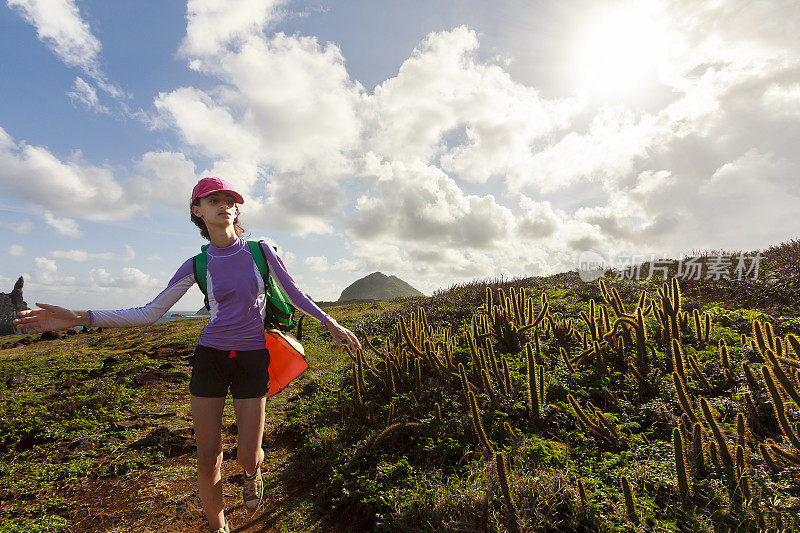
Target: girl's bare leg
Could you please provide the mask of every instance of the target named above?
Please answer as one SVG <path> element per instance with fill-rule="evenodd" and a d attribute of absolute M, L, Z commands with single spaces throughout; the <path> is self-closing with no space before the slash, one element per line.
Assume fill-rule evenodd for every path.
<path fill-rule="evenodd" d="M 209 398 L 192 396 L 191 405 L 197 449 L 197 456 L 199 495 L 211 529 L 222 528 L 225 522 L 222 497 L 223 489 L 220 469 L 222 461 L 221 424 L 225 398 Z"/>
<path fill-rule="evenodd" d="M 234 399 L 234 407 L 237 421 L 238 435 L 237 461 L 247 473 L 253 474 L 258 466 L 262 463 L 264 455 L 261 445 L 264 427 L 264 420 L 266 397 L 261 398 L 239 399 Z"/>

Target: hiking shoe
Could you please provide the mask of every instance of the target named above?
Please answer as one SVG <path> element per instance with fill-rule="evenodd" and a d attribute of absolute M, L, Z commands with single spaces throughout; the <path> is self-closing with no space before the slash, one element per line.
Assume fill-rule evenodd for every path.
<path fill-rule="evenodd" d="M 211 533 L 230 533 L 229 523 L 226 522 L 225 526 L 211 531 Z"/>
<path fill-rule="evenodd" d="M 243 475 L 244 484 L 243 495 L 244 504 L 247 509 L 252 511 L 258 508 L 261 503 L 263 496 L 263 482 L 259 466 L 256 471 L 252 476 Z"/>

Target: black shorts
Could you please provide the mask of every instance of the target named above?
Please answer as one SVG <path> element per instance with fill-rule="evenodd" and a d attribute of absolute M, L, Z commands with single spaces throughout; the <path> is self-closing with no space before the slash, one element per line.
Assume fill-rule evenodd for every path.
<path fill-rule="evenodd" d="M 242 351 L 222 350 L 198 344 L 195 350 L 193 367 L 190 384 L 190 391 L 193 396 L 204 397 L 226 397 L 229 387 L 234 399 L 259 398 L 266 395 L 270 387 L 268 370 L 270 359 L 269 353 L 266 348 L 255 350 Z"/>

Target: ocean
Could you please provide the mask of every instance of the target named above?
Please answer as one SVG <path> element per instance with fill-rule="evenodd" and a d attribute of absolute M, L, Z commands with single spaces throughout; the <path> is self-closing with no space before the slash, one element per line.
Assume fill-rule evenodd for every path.
<path fill-rule="evenodd" d="M 162 317 L 155 323 L 161 323 L 182 320 L 200 318 L 209 318 L 209 314 L 203 315 L 197 315 L 195 310 L 191 310 L 187 311 L 175 310 L 170 310 Z"/>

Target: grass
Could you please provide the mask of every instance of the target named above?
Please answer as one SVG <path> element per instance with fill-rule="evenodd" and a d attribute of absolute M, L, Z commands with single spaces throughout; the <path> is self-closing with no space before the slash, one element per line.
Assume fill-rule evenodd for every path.
<path fill-rule="evenodd" d="M 554 318 L 572 318 L 577 334 L 564 342 L 541 330 L 537 363 L 545 369 L 546 396 L 544 422 L 536 426 L 528 418 L 526 357 L 524 351 L 505 354 L 514 393 L 500 396 L 497 410 L 473 373 L 473 360 L 464 332 L 484 293 L 486 284 L 461 286 L 427 299 L 336 305 L 327 309 L 343 326 L 384 340 L 392 337 L 393 321 L 423 306 L 431 326 L 450 327 L 455 334 L 451 348 L 454 364 L 463 363 L 475 387 L 483 425 L 495 449 L 508 456 L 508 483 L 523 530 L 564 531 L 711 531 L 721 527 L 755 528 L 760 510 L 767 524 L 775 524 L 774 509 L 784 513 L 785 525 L 800 509 L 800 487 L 795 468 L 785 465 L 778 473 L 766 470 L 755 446 L 767 437 L 782 440 L 767 393 L 751 391 L 760 413 L 748 420 L 746 460 L 754 499 L 746 503 L 724 469 L 711 466 L 705 474 L 692 471 L 692 503 L 685 506 L 676 491 L 671 433 L 683 415 L 668 371 L 666 349 L 658 335 L 658 320 L 649 315 L 644 323 L 663 373 L 654 390 L 644 390 L 626 369 L 611 362 L 603 372 L 590 363 L 570 371 L 557 354 L 563 346 L 572 357 L 581 351 L 581 335 L 589 329 L 578 316 L 592 298 L 602 303 L 597 285 L 576 283 L 571 275 L 502 282 L 525 290 L 539 309 L 540 294 L 547 293 Z M 183 524 L 188 531 L 203 524 L 196 496 L 192 455 L 168 459 L 157 449 L 132 450 L 129 445 L 159 425 L 175 430 L 191 427 L 186 383 L 138 388 L 133 379 L 136 373 L 172 362 L 175 371 L 190 373 L 187 361 L 205 320 L 189 320 L 127 330 L 111 330 L 0 350 L 0 378 L 18 374 L 18 384 L 10 389 L 0 380 L 0 531 L 34 531 L 91 530 L 85 514 L 98 514 L 95 529 L 123 531 L 140 527 L 154 512 L 164 524 Z M 262 520 L 281 531 L 505 531 L 514 529 L 492 457 L 485 452 L 472 429 L 471 416 L 458 381 L 439 378 L 426 366 L 420 387 L 404 372 L 393 395 L 380 378 L 365 372 L 366 415 L 356 414 L 350 357 L 334 346 L 326 329 L 315 323 L 305 323 L 304 342 L 311 369 L 268 404 L 265 432 L 267 486 L 274 505 Z M 715 389 L 705 392 L 690 369 L 687 389 L 693 404 L 706 395 L 732 446 L 736 443 L 734 421 L 748 391 L 740 364 L 747 362 L 758 377 L 760 364 L 747 344 L 740 347 L 740 334 L 752 336 L 752 320 L 770 321 L 779 336 L 800 332 L 800 319 L 793 315 L 775 317 L 753 308 L 730 308 L 687 296 L 684 308 L 708 313 L 713 321 L 709 346 L 697 345 L 691 319 L 680 335 L 684 354 L 694 356 Z M 616 446 L 582 429 L 567 398 L 570 394 L 583 407 L 594 404 L 622 436 Z M 117 513 L 87 497 L 109 487 L 120 490 L 130 503 L 130 513 Z M 653 299 L 659 284 L 615 281 L 627 310 L 633 309 L 642 289 Z M 631 481 L 640 527 L 629 522 L 620 483 L 622 474 Z M 727 384 L 719 363 L 717 341 L 724 340 L 729 350 L 735 382 Z M 390 423 L 416 423 L 374 444 Z M 93 374 L 110 355 L 120 362 L 103 375 Z M 225 433 L 222 447 L 228 455 L 235 445 L 235 436 Z M 223 429 L 235 420 L 230 400 L 225 407 Z M 588 506 L 582 504 L 576 487 L 579 477 L 585 485 Z M 228 478 L 225 501 L 235 503 L 237 495 Z M 792 422 L 800 420 L 797 407 L 787 401 Z M 382 375 L 382 358 L 366 354 Z M 237 471 L 232 460 L 226 458 L 225 476 Z M 145 487 L 137 494 L 124 492 L 134 485 Z M 630 347 L 619 357 L 632 357 Z M 602 389 L 614 392 L 613 402 Z"/>

